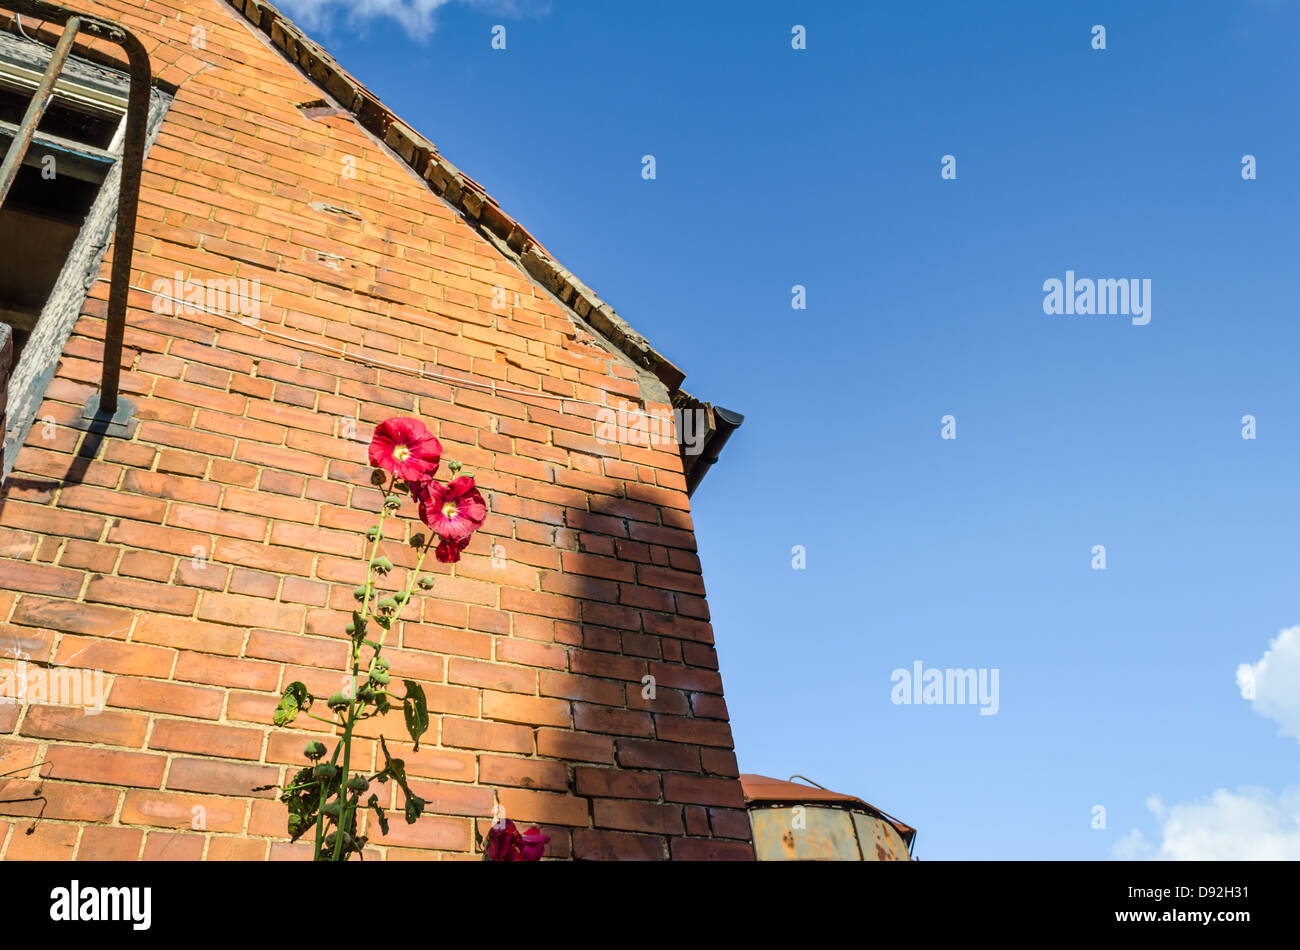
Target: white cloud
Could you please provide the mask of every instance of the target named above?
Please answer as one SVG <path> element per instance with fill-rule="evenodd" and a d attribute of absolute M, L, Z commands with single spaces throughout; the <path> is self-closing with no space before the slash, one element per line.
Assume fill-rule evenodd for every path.
<path fill-rule="evenodd" d="M 1159 844 L 1151 844 L 1137 828 L 1119 840 L 1112 848 L 1113 857 L 1125 860 L 1231 860 L 1235 859 L 1300 860 L 1300 786 L 1290 786 L 1277 794 L 1266 788 L 1219 789 L 1208 798 L 1167 806 L 1158 795 L 1149 797 L 1147 805 L 1159 825 Z M 1300 625 L 1281 631 L 1256 663 L 1239 665 L 1235 678 L 1243 696 L 1256 712 L 1279 723 L 1281 735 L 1300 739 Z"/>
<path fill-rule="evenodd" d="M 1113 857 L 1126 860 L 1146 859 L 1163 860 L 1300 860 L 1300 786 L 1291 786 L 1277 796 L 1269 789 L 1245 787 L 1232 791 L 1220 789 L 1207 799 L 1167 806 L 1156 795 L 1147 803 L 1160 825 L 1160 839 L 1158 847 L 1148 843 L 1143 834 L 1135 828 L 1112 848 Z"/>
<path fill-rule="evenodd" d="M 456 2 L 507 15 L 520 15 L 520 0 L 278 0 L 278 5 L 284 13 L 306 30 L 324 30 L 338 22 L 353 26 L 360 26 L 379 18 L 387 18 L 396 21 L 407 33 L 416 38 L 425 38 L 436 29 L 436 11 L 449 4 Z"/>
<path fill-rule="evenodd" d="M 1241 664 L 1235 674 L 1244 699 L 1250 700 L 1255 711 L 1279 723 L 1283 735 L 1300 739 L 1300 625 L 1282 631 L 1272 642 L 1260 660 L 1253 664 Z"/>

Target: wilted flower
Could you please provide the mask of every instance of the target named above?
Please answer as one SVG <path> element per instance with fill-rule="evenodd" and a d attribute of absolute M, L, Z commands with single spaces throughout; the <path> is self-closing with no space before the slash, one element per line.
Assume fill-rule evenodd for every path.
<path fill-rule="evenodd" d="M 441 539 L 435 551 L 435 555 L 438 561 L 444 563 L 454 563 L 460 560 L 460 554 L 469 543 L 469 537 L 458 540 Z"/>

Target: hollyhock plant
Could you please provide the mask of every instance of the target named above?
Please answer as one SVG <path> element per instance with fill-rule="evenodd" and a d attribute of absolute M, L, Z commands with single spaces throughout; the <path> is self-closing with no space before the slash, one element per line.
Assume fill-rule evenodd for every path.
<path fill-rule="evenodd" d="M 539 861 L 550 838 L 534 826 L 521 833 L 513 821 L 507 821 L 494 823 L 486 839 L 483 839 L 475 828 L 476 835 L 483 850 L 483 861 Z"/>
<path fill-rule="evenodd" d="M 416 483 L 433 478 L 436 474 L 442 454 L 442 445 L 418 419 L 400 417 L 386 420 L 376 427 L 369 451 L 369 461 L 372 467 L 379 468 L 409 483 Z"/>
<path fill-rule="evenodd" d="M 358 833 L 357 812 L 371 810 L 380 833 L 387 834 L 388 822 L 384 801 L 370 790 L 372 782 L 383 785 L 391 779 L 403 794 L 406 822 L 415 823 L 427 803 L 409 789 L 403 760 L 391 757 L 382 735 L 379 742 L 385 766 L 370 776 L 352 772 L 352 742 L 356 724 L 400 706 L 416 752 L 422 735 L 430 728 L 425 690 L 413 680 L 401 680 L 400 694 L 382 652 L 387 637 L 418 587 L 427 592 L 433 585 L 433 577 L 419 573 L 431 548 L 440 562 L 457 562 L 472 533 L 483 525 L 487 508 L 470 475 L 453 462 L 451 484 L 435 481 L 443 446 L 418 419 L 393 417 L 377 425 L 369 450 L 373 484 L 382 487 L 383 499 L 377 524 L 365 533 L 370 544 L 366 582 L 353 591 L 358 605 L 345 628 L 351 641 L 350 672 L 343 689 L 323 700 L 329 716 L 311 711 L 316 698 L 297 680 L 285 688 L 274 716 L 276 726 L 291 725 L 301 714 L 327 725 L 338 740 L 330 757 L 324 741 L 310 740 L 303 752 L 309 763 L 283 785 L 265 786 L 257 790 L 280 788 L 280 800 L 289 807 L 288 830 L 293 841 L 314 827 L 316 860 L 346 860 L 353 852 L 361 856 L 369 837 Z M 379 553 L 387 518 L 401 509 L 405 492 L 409 491 L 431 533 L 413 535 L 409 543 L 417 550 L 416 565 L 396 591 L 381 590 L 382 580 L 395 570 L 393 561 Z M 506 860 L 537 860 L 548 838 L 533 827 L 523 834 L 515 830 L 505 841 Z"/>

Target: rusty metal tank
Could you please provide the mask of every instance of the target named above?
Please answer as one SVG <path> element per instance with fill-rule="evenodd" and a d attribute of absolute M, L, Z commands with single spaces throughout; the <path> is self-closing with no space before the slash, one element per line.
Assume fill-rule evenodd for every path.
<path fill-rule="evenodd" d="M 741 774 L 740 779 L 753 832 L 757 860 L 910 861 L 917 831 L 857 797 L 834 792 L 815 784 L 804 784 L 753 774 Z"/>

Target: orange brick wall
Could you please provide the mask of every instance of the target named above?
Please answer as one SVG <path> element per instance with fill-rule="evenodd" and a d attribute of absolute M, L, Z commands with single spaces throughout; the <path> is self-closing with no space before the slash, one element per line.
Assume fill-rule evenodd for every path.
<path fill-rule="evenodd" d="M 277 858 L 310 856 L 310 845 L 287 843 L 284 806 L 251 787 L 279 781 L 299 766 L 308 726 L 280 730 L 268 725 L 282 686 L 298 678 L 321 696 L 338 688 L 364 532 L 380 506 L 364 457 L 373 424 L 392 415 L 418 415 L 475 474 L 489 501 L 489 519 L 456 566 L 437 565 L 435 589 L 406 610 L 390 654 L 394 673 L 425 684 L 433 725 L 416 753 L 396 712 L 367 725 L 358 751 L 373 769 L 381 731 L 431 805 L 414 826 L 395 814 L 390 834 L 371 843 L 384 858 L 470 858 L 474 820 L 485 829 L 494 806 L 550 832 L 549 856 L 585 858 L 751 858 L 752 854 L 681 467 L 676 451 L 604 444 L 595 439 L 595 406 L 455 386 L 417 373 L 459 374 L 513 389 L 598 403 L 640 399 L 636 374 L 347 116 L 309 119 L 296 107 L 323 94 L 223 0 L 66 0 L 66 5 L 122 21 L 149 47 L 156 75 L 179 89 L 146 162 L 132 284 L 148 288 L 160 277 L 255 277 L 262 286 L 261 320 L 256 329 L 204 314 L 175 318 L 154 313 L 150 293 L 132 293 L 122 380 L 141 422 L 131 439 L 106 438 L 90 461 L 74 457 L 85 433 L 68 425 L 97 386 L 108 284 L 96 283 L 0 502 L 0 664 L 104 671 L 108 702 L 97 716 L 71 705 L 0 703 L 0 858 Z M 374 368 L 265 335 L 264 330 L 380 358 L 411 372 Z M 384 553 L 409 568 L 410 548 L 391 542 Z M 18 803 L 38 788 L 48 802 L 29 835 L 39 803 Z M 494 286 L 508 289 L 506 310 L 492 309 Z M 361 220 L 311 207 L 312 203 L 350 208 Z M 644 675 L 656 677 L 656 698 L 641 699 Z M 191 47 L 193 26 L 205 28 L 205 49 Z M 355 158 L 356 180 L 342 178 L 345 155 Z"/>

